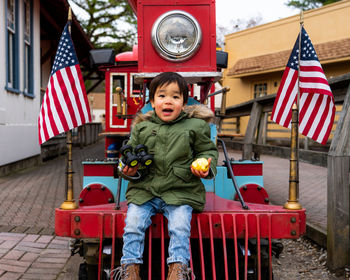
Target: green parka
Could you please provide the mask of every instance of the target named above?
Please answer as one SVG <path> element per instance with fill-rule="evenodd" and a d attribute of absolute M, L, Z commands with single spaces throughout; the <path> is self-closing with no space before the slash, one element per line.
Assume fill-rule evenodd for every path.
<path fill-rule="evenodd" d="M 202 211 L 205 204 L 205 188 L 200 178 L 192 174 L 190 167 L 192 162 L 198 158 L 212 158 L 211 169 L 207 178 L 210 179 L 214 177 L 216 173 L 216 167 L 218 155 L 217 148 L 210 138 L 210 128 L 207 122 L 213 118 L 213 114 L 211 110 L 202 105 L 185 106 L 184 111 L 180 113 L 179 117 L 173 121 L 169 122 L 163 122 L 153 111 L 146 114 L 141 114 L 136 117 L 132 131 L 131 138 L 128 144 L 134 147 L 139 144 L 143 144 L 147 146 L 149 154 L 153 155 L 154 161 L 149 173 L 140 180 L 135 182 L 129 182 L 126 197 L 129 203 L 140 205 L 156 197 L 163 199 L 167 204 L 176 205 L 190 205 L 195 211 Z"/>

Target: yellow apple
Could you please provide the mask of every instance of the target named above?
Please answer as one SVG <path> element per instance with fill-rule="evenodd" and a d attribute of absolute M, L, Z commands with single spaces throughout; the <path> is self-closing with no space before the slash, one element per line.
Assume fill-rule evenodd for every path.
<path fill-rule="evenodd" d="M 193 169 L 200 171 L 206 172 L 209 168 L 209 163 L 207 159 L 203 158 L 198 158 L 200 159 L 195 160 L 192 164 Z"/>

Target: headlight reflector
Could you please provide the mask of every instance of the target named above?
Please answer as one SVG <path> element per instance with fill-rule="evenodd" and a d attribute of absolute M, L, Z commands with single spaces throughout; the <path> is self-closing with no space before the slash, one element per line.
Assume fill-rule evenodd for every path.
<path fill-rule="evenodd" d="M 201 29 L 196 19 L 188 13 L 180 10 L 175 10 L 163 14 L 156 20 L 152 28 L 152 43 L 155 48 L 162 57 L 170 61 L 183 61 L 188 59 L 194 55 L 199 48 L 202 38 L 202 34 Z"/>

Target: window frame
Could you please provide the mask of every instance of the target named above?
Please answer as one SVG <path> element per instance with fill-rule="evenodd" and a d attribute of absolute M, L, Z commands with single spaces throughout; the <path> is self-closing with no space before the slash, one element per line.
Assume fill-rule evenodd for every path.
<path fill-rule="evenodd" d="M 34 71 L 33 62 L 33 0 L 22 0 L 23 6 L 23 59 L 24 63 L 23 68 L 23 95 L 30 97 L 35 97 L 34 92 L 34 79 L 33 75 Z M 30 34 L 28 39 L 26 36 L 26 3 L 29 3 L 29 23 L 30 25 L 29 30 Z M 27 46 L 28 48 L 28 54 L 27 51 Z"/>
<path fill-rule="evenodd" d="M 19 9 L 18 0 L 8 0 L 5 3 L 5 22 L 6 44 L 6 84 L 5 88 L 7 91 L 19 94 L 20 92 L 20 86 L 19 63 L 19 52 L 20 54 L 19 45 Z M 8 16 L 9 11 L 8 8 L 8 1 L 13 1 L 14 6 L 14 15 L 13 28 L 9 27 Z M 10 41 L 10 32 L 13 37 L 11 45 Z"/>
<path fill-rule="evenodd" d="M 266 81 L 257 81 L 253 82 L 253 97 L 254 99 L 260 97 L 268 95 L 268 82 Z M 258 92 L 261 93 L 265 93 L 265 94 L 257 96 Z M 257 91 L 256 92 L 256 87 L 258 87 L 261 89 Z M 262 87 L 265 87 L 265 91 L 263 90 L 262 89 L 261 91 Z"/>

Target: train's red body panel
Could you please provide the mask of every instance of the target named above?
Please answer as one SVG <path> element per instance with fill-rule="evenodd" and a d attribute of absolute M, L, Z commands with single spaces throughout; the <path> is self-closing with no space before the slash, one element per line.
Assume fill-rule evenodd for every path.
<path fill-rule="evenodd" d="M 203 238 L 209 238 L 210 231 L 208 217 L 212 218 L 213 234 L 213 238 L 222 238 L 222 233 L 216 229 L 221 227 L 220 217 L 223 217 L 225 228 L 225 233 L 228 238 L 233 238 L 233 217 L 235 217 L 237 226 L 236 233 L 238 238 L 243 238 L 246 225 L 247 222 L 249 226 L 248 234 L 249 238 L 256 238 L 259 230 L 259 238 L 268 238 L 269 236 L 274 239 L 289 238 L 294 238 L 305 233 L 306 226 L 305 211 L 287 211 L 280 206 L 257 204 L 248 204 L 249 211 L 242 209 L 241 204 L 237 201 L 232 201 L 221 198 L 212 193 L 207 193 L 207 202 L 203 213 L 195 213 L 192 222 L 192 231 L 191 238 L 198 238 L 199 234 L 198 230 L 197 219 L 203 221 L 201 234 Z M 56 234 L 60 236 L 69 236 L 77 238 L 99 238 L 102 232 L 105 238 L 122 238 L 124 221 L 126 214 L 127 205 L 124 201 L 121 205 L 121 210 L 115 210 L 115 204 L 109 204 L 81 207 L 77 210 L 65 211 L 67 210 L 59 210 L 61 219 L 56 224 Z M 152 231 L 155 238 L 159 238 L 161 230 L 158 222 L 161 215 L 159 215 L 153 219 Z"/>

